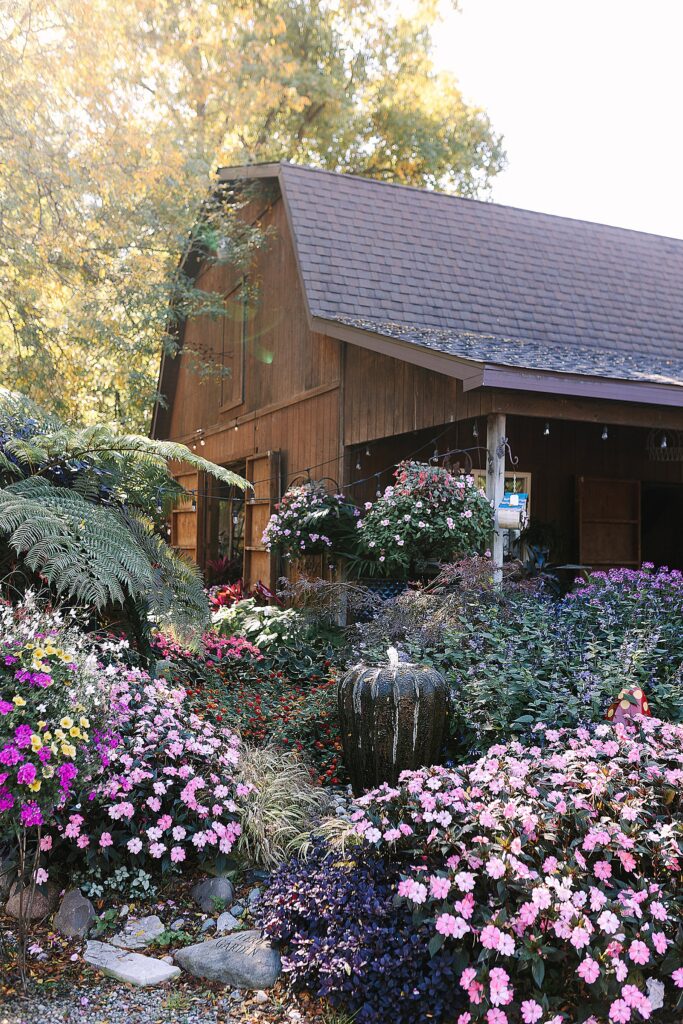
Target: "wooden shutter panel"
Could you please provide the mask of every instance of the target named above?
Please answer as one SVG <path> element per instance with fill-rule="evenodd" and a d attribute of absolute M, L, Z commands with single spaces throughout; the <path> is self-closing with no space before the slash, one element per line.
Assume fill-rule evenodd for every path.
<path fill-rule="evenodd" d="M 243 577 L 245 589 L 251 589 L 259 580 L 274 591 L 277 581 L 277 558 L 265 549 L 262 540 L 262 534 L 280 496 L 280 451 L 270 451 L 249 457 L 246 461 L 246 477 L 254 486 L 253 491 L 248 492 L 245 511 L 244 544 L 244 562 Z"/>
<path fill-rule="evenodd" d="M 192 507 L 191 499 L 177 503 L 171 513 L 171 544 L 178 552 L 197 562 L 198 548 L 198 520 L 195 500 L 195 508 Z M 199 478 L 197 472 L 188 472 L 175 475 L 177 482 L 189 492 L 197 492 Z"/>
<path fill-rule="evenodd" d="M 618 566 L 639 568 L 641 561 L 641 506 L 639 481 L 578 477 L 579 559 L 581 564 L 590 566 L 595 569 L 607 569 Z"/>

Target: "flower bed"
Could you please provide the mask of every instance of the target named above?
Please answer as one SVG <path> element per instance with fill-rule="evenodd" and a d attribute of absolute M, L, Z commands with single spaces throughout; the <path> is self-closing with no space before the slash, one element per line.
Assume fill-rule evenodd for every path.
<path fill-rule="evenodd" d="M 383 787 L 361 798 L 355 830 L 383 856 L 390 856 L 404 871 L 396 893 L 432 930 L 431 951 L 447 946 L 456 952 L 460 987 L 469 1002 L 458 1023 L 523 1024 L 646 1020 L 663 1001 L 669 1014 L 683 1006 L 683 935 L 680 924 L 683 901 L 683 727 L 643 718 L 635 729 L 602 725 L 593 730 L 555 730 L 537 725 L 534 746 L 496 745 L 480 761 L 453 771 L 439 767 L 403 775 L 398 788 Z"/>

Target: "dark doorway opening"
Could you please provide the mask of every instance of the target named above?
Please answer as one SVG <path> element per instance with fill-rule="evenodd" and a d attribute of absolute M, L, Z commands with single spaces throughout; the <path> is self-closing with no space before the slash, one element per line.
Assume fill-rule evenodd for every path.
<path fill-rule="evenodd" d="M 672 568 L 683 569 L 683 484 L 649 483 L 643 482 L 642 487 L 642 561 L 653 562 L 655 566 L 666 565 Z"/>

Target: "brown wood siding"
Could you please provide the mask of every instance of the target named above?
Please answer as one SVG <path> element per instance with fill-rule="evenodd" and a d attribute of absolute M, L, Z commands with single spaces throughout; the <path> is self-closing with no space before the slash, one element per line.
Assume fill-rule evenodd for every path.
<path fill-rule="evenodd" d="M 459 380 L 347 343 L 344 377 L 344 439 L 346 446 L 405 433 L 485 414 L 491 410 L 492 394 L 480 390 L 464 392 Z"/>

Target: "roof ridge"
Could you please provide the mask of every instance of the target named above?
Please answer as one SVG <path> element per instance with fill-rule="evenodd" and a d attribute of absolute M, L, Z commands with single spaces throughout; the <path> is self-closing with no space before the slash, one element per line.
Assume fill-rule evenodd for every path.
<path fill-rule="evenodd" d="M 571 224 L 582 224 L 593 227 L 603 228 L 612 231 L 683 244 L 683 239 L 672 235 L 665 235 L 598 221 L 547 212 L 479 198 L 459 195 L 439 190 L 369 177 L 357 173 L 342 171 L 335 171 L 328 169 L 286 160 L 277 161 L 282 170 L 306 171 L 340 178 L 356 180 L 373 185 L 389 187 L 411 192 L 442 198 L 494 209 L 509 210 L 539 218 L 545 218 L 554 222 L 561 221 Z"/>

